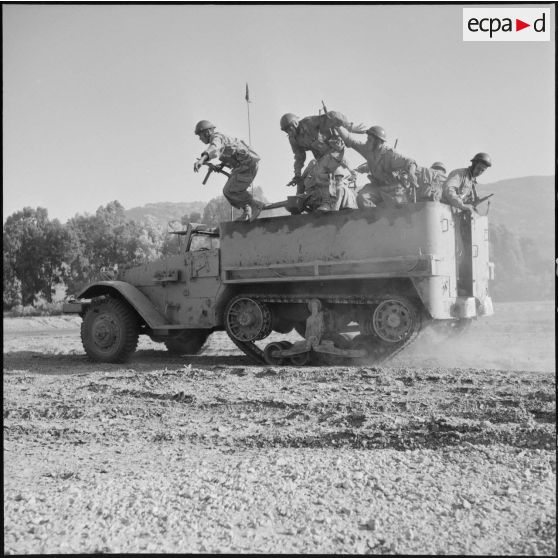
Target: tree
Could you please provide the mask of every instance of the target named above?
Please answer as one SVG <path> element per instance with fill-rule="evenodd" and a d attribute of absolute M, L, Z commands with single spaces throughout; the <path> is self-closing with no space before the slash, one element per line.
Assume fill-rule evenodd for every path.
<path fill-rule="evenodd" d="M 202 217 L 201 213 L 197 212 L 191 212 L 189 216 L 189 222 L 192 223 L 201 223 L 202 221 Z"/>
<path fill-rule="evenodd" d="M 212 226 L 218 226 L 220 222 L 231 220 L 231 206 L 223 195 L 210 200 L 204 209 L 202 220 L 203 223 Z M 238 210 L 236 210 L 238 217 Z"/>
<path fill-rule="evenodd" d="M 18 303 L 25 305 L 32 304 L 37 294 L 43 296 L 48 302 L 52 302 L 55 286 L 65 280 L 67 268 L 64 264 L 71 245 L 71 236 L 65 228 L 57 219 L 49 221 L 47 209 L 26 207 L 7 218 L 3 228 L 4 270 L 4 305 L 8 307 Z"/>
<path fill-rule="evenodd" d="M 68 227 L 72 240 L 72 253 L 69 259 L 70 275 L 68 279 L 68 287 L 72 292 L 80 289 L 95 278 L 103 267 L 120 268 L 141 264 L 153 260 L 157 255 L 163 241 L 161 229 L 152 221 L 145 221 L 138 223 L 134 221 L 126 221 L 123 206 L 117 200 L 98 208 L 95 215 L 77 215 L 68 222 Z"/>

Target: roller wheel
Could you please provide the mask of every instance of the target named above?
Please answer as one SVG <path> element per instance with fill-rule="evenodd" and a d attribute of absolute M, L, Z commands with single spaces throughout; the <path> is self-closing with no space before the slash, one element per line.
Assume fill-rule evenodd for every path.
<path fill-rule="evenodd" d="M 304 353 L 300 353 L 296 355 L 293 355 L 289 357 L 290 362 L 295 366 L 303 366 L 307 365 L 310 361 L 311 357 L 311 353 L 310 352 L 306 352 Z"/>
<path fill-rule="evenodd" d="M 283 342 L 273 342 L 268 344 L 265 348 L 263 353 L 263 357 L 266 363 L 272 365 L 283 365 L 286 359 L 283 357 L 276 356 L 277 352 L 285 349 L 286 348 L 283 344 Z"/>

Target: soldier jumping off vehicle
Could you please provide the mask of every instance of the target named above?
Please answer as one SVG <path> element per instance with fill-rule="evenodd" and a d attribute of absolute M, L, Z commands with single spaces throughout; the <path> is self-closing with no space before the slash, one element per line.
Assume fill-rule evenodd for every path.
<path fill-rule="evenodd" d="M 205 119 L 196 124 L 195 133 L 203 143 L 209 145 L 194 164 L 194 172 L 198 172 L 202 165 L 215 157 L 219 157 L 223 164 L 231 168 L 231 173 L 223 189 L 223 195 L 233 207 L 244 210 L 239 220 L 255 220 L 263 208 L 264 204 L 254 199 L 248 190 L 257 174 L 260 157 L 243 141 L 215 131 L 215 125 Z"/>
<path fill-rule="evenodd" d="M 472 213 L 476 211 L 475 206 L 478 201 L 478 197 L 476 192 L 477 178 L 488 168 L 492 166 L 491 158 L 488 154 L 480 152 L 476 154 L 471 160 L 471 165 L 466 168 L 456 169 L 450 172 L 443 186 L 442 201 L 452 206 L 467 212 Z"/>
<path fill-rule="evenodd" d="M 294 177 L 287 185 L 292 186 L 297 185 L 297 194 L 301 194 L 305 190 L 314 189 L 316 200 L 320 196 L 320 203 L 316 205 L 316 211 L 329 211 L 333 209 L 332 198 L 335 194 L 330 191 L 330 175 L 340 165 L 347 166 L 344 157 L 344 144 L 337 132 L 341 126 L 355 133 L 364 133 L 366 127 L 362 124 L 356 125 L 348 121 L 342 113 L 335 111 L 325 111 L 324 114 L 306 117 L 301 119 L 293 113 L 285 113 L 280 120 L 280 129 L 287 133 L 294 156 Z M 306 181 L 302 177 L 302 171 L 306 157 L 306 151 L 311 151 L 316 159 L 316 163 L 311 170 L 311 174 L 307 172 Z"/>

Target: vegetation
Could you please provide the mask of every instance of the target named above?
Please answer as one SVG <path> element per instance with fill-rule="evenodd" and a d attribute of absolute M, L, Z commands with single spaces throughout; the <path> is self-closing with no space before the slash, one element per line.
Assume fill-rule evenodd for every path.
<path fill-rule="evenodd" d="M 94 215 L 77 215 L 63 225 L 56 219 L 50 220 L 46 209 L 26 207 L 8 217 L 3 228 L 3 309 L 14 315 L 40 315 L 60 312 L 60 304 L 54 300 L 55 291 L 65 284 L 69 293 L 75 294 L 88 283 L 98 278 L 102 268 L 124 267 L 148 262 L 161 255 L 179 254 L 180 247 L 178 235 L 171 234 L 172 230 L 181 229 L 191 222 L 202 222 L 215 227 L 220 222 L 231 218 L 230 206 L 222 195 L 208 201 L 202 213 L 194 211 L 164 225 L 150 215 L 137 221 L 128 218 L 122 205 L 117 200 L 98 208 Z M 527 300 L 553 299 L 554 273 L 553 262 L 543 257 L 535 242 L 529 238 L 515 236 L 505 225 L 490 225 L 490 257 L 495 264 L 495 279 L 491 290 L 495 301 Z M 262 200 L 262 193 L 256 189 L 255 196 Z"/>

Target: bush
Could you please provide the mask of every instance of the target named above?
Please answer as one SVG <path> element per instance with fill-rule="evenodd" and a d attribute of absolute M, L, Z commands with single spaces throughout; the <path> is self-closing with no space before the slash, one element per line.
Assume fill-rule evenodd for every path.
<path fill-rule="evenodd" d="M 4 312 L 4 317 L 24 317 L 47 316 L 53 316 L 62 315 L 62 310 L 63 302 L 56 302 L 50 303 L 43 300 L 31 305 L 24 306 L 20 304 L 16 305 L 8 311 Z"/>

